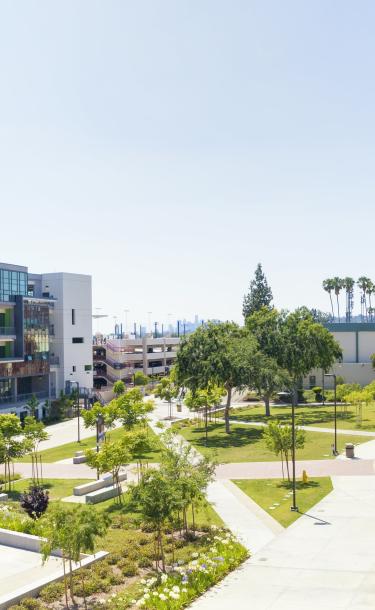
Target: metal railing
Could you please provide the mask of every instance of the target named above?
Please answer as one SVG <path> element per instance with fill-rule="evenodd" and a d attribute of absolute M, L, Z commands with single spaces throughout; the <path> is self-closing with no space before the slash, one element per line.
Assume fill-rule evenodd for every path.
<path fill-rule="evenodd" d="M 12 396 L 0 396 L 0 404 L 12 404 L 25 403 L 29 400 L 34 396 L 40 400 L 49 398 L 49 394 L 46 390 L 42 392 L 38 392 L 26 394 L 20 394 L 16 396 L 18 397 Z M 50 397 L 53 398 L 53 396 Z"/>
<path fill-rule="evenodd" d="M 15 327 L 0 327 L 0 334 L 1 336 L 8 335 L 15 335 L 16 333 Z"/>

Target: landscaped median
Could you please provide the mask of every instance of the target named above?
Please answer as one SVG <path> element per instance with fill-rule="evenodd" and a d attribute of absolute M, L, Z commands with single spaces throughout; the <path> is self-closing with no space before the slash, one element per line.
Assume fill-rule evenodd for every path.
<path fill-rule="evenodd" d="M 66 459 L 73 457 L 76 451 L 84 451 L 88 449 L 92 449 L 96 447 L 96 436 L 85 438 L 79 443 L 75 441 L 49 449 L 39 451 L 39 454 L 42 458 L 43 462 L 47 463 L 51 463 Z M 148 462 L 157 462 L 160 455 L 161 445 L 157 436 L 148 425 L 146 428 L 149 436 L 153 441 L 155 449 L 149 452 L 143 456 L 143 459 Z M 126 432 L 124 428 L 120 427 L 107 432 L 107 440 L 116 441 L 121 439 L 125 436 Z M 26 455 L 26 456 L 16 461 L 25 462 L 31 462 L 31 455 Z M 144 429 L 142 426 L 134 427 L 135 432 L 138 429 Z"/>
<path fill-rule="evenodd" d="M 226 434 L 224 424 L 220 422 L 208 424 L 207 445 L 204 425 L 200 422 L 192 423 L 189 419 L 173 425 L 174 430 L 177 431 L 199 451 L 204 455 L 215 459 L 220 463 L 275 461 L 279 458 L 268 449 L 263 435 L 264 427 L 241 424 L 231 424 L 231 434 Z M 333 435 L 329 433 L 306 431 L 304 447 L 296 451 L 296 460 L 314 460 L 329 459 L 333 457 L 332 452 Z M 346 443 L 360 444 L 369 439 L 352 434 L 344 435 L 339 434 L 338 439 L 338 449 L 343 451 Z"/>
<path fill-rule="evenodd" d="M 312 480 L 302 481 L 298 481 L 296 486 L 297 496 L 298 512 L 290 510 L 292 499 L 292 484 L 289 480 L 278 479 L 236 480 L 232 480 L 241 490 L 258 504 L 263 509 L 279 522 L 283 527 L 287 527 L 303 514 L 308 512 L 311 508 L 333 490 L 331 479 L 328 477 L 323 477 Z"/>

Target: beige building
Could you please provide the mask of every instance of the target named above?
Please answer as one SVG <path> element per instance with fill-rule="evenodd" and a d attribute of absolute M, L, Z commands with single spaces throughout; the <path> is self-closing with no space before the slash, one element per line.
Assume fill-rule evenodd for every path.
<path fill-rule="evenodd" d="M 170 368 L 174 363 L 177 353 L 177 349 L 180 339 L 176 337 L 165 337 L 155 338 L 151 335 L 136 339 L 130 338 L 96 338 L 93 347 L 94 379 L 94 385 L 98 388 L 113 385 L 117 380 L 122 380 L 126 383 L 131 383 L 135 372 L 140 371 L 147 375 L 163 375 L 168 374 Z"/>
<path fill-rule="evenodd" d="M 337 375 L 343 377 L 346 383 L 358 383 L 362 385 L 366 385 L 375 379 L 375 371 L 372 366 L 371 356 L 375 353 L 375 323 L 332 323 L 325 326 L 333 335 L 342 348 L 343 354 L 342 362 L 335 364 L 329 372 Z M 314 370 L 310 375 L 305 378 L 304 383 L 305 388 L 323 385 L 323 373 L 319 370 Z M 325 388 L 331 388 L 333 385 L 333 378 L 326 377 L 324 382 Z"/>

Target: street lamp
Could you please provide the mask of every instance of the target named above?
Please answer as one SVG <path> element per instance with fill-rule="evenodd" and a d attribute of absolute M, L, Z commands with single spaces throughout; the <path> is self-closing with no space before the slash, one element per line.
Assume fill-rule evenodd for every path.
<path fill-rule="evenodd" d="M 334 383 L 334 446 L 333 453 L 334 455 L 338 455 L 337 444 L 337 381 L 336 374 L 324 374 L 324 377 L 333 377 Z"/>
<path fill-rule="evenodd" d="M 294 391 L 290 393 L 292 405 L 292 481 L 293 499 L 293 503 L 291 507 L 291 511 L 298 512 L 298 508 L 296 504 L 296 482 L 295 459 L 295 395 Z"/>

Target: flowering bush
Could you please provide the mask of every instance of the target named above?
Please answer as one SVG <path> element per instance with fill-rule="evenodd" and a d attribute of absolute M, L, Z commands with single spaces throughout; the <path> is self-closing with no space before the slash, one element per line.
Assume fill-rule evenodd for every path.
<path fill-rule="evenodd" d="M 16 512 L 12 507 L 5 504 L 1 504 L 0 507 L 0 528 L 7 529 L 24 533 L 36 535 L 40 534 L 40 529 L 39 524 L 29 517 L 23 514 Z"/>
<path fill-rule="evenodd" d="M 212 533 L 205 539 L 209 544 L 209 548 L 200 553 L 194 552 L 186 563 L 179 561 L 169 573 L 142 580 L 143 594 L 138 600 L 134 599 L 126 605 L 121 605 L 120 599 L 122 594 L 113 597 L 106 601 L 106 607 L 115 610 L 133 605 L 148 610 L 178 610 L 185 606 L 222 578 L 246 559 L 248 554 L 245 548 L 235 539 L 231 533 L 212 528 Z"/>

